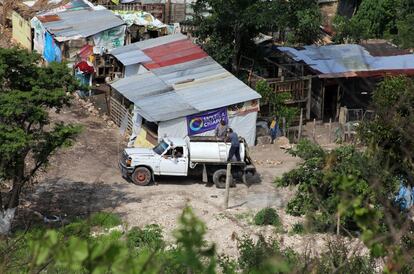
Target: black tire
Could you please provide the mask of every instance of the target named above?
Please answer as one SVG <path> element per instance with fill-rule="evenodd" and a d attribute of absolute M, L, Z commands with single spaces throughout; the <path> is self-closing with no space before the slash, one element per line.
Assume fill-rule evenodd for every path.
<path fill-rule="evenodd" d="M 224 169 L 218 169 L 220 170 L 216 170 L 213 175 L 213 181 L 217 188 L 225 188 L 226 186 L 226 175 L 227 171 Z M 233 184 L 233 179 L 231 174 L 230 183 L 231 187 Z"/>
<path fill-rule="evenodd" d="M 245 173 L 243 175 L 242 180 L 245 185 L 249 186 L 253 184 L 257 184 L 261 182 L 260 176 L 257 172 L 253 171 L 245 171 Z"/>
<path fill-rule="evenodd" d="M 151 172 L 148 168 L 144 167 L 137 167 L 133 173 L 131 177 L 132 181 L 135 185 L 144 186 L 148 185 L 151 181 Z"/>

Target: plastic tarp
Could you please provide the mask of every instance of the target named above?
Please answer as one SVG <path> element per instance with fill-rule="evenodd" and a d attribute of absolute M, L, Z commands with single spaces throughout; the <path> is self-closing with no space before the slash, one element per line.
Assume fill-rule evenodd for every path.
<path fill-rule="evenodd" d="M 45 34 L 43 55 L 46 61 L 49 62 L 61 62 L 62 60 L 62 56 L 61 51 L 59 47 L 54 40 L 51 34 L 47 32 Z"/>
<path fill-rule="evenodd" d="M 114 10 L 113 12 L 121 17 L 122 19 L 129 27 L 133 25 L 144 26 L 148 28 L 149 29 L 157 29 L 166 27 L 167 25 L 163 24 L 160 20 L 156 19 L 152 14 L 142 11 L 126 11 Z"/>
<path fill-rule="evenodd" d="M 229 126 L 241 137 L 245 139 L 249 146 L 254 146 L 255 142 L 256 134 L 256 128 L 257 112 L 252 112 L 245 115 L 229 117 Z M 187 129 L 187 121 L 186 117 L 179 118 L 167 121 L 161 122 L 158 125 L 158 137 L 163 138 L 164 136 L 173 137 L 185 138 L 188 134 Z M 200 136 L 214 136 L 214 130 L 213 130 L 197 135 Z"/>
<path fill-rule="evenodd" d="M 93 35 L 94 44 L 95 44 L 94 52 L 101 52 L 105 50 L 110 50 L 124 45 L 125 35 L 126 26 L 122 24 L 122 26 L 117 27 L 107 30 L 106 30 L 95 35 Z"/>
<path fill-rule="evenodd" d="M 413 188 L 410 186 L 406 186 L 402 184 L 400 184 L 399 191 L 395 198 L 395 202 L 399 207 L 401 211 L 410 209 L 413 205 L 414 201 L 414 188 Z"/>

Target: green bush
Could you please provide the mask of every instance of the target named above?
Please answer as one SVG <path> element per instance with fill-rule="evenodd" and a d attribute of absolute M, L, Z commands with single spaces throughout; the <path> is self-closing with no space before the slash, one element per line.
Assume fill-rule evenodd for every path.
<path fill-rule="evenodd" d="M 291 155 L 299 157 L 305 160 L 307 160 L 313 158 L 323 158 L 325 154 L 324 150 L 318 145 L 311 142 L 310 140 L 306 139 L 301 139 L 294 149 L 288 150 Z"/>
<path fill-rule="evenodd" d="M 89 221 L 91 226 L 97 226 L 105 228 L 111 228 L 119 225 L 122 223 L 120 217 L 117 215 L 112 213 L 104 212 L 97 212 L 99 213 L 95 213 L 90 216 Z"/>
<path fill-rule="evenodd" d="M 295 268 L 299 268 L 300 263 L 298 255 L 293 250 L 289 249 L 282 251 L 277 241 L 271 239 L 267 240 L 261 235 L 256 243 L 250 238 L 248 236 L 244 236 L 238 243 L 238 247 L 240 254 L 238 261 L 238 264 L 243 273 L 291 273 Z"/>
<path fill-rule="evenodd" d="M 315 273 L 350 273 L 371 274 L 376 267 L 375 261 L 371 258 L 367 256 L 361 256 L 352 254 L 354 251 L 350 249 L 346 243 L 338 241 L 334 241 L 327 244 L 328 251 L 322 254 L 319 258 L 315 258 L 312 263 L 313 267 Z"/>
<path fill-rule="evenodd" d="M 280 218 L 277 213 L 275 209 L 271 208 L 265 208 L 261 210 L 255 215 L 254 220 L 255 225 L 272 225 L 278 227 L 280 227 L 282 224 Z"/>
<path fill-rule="evenodd" d="M 163 239 L 162 230 L 160 226 L 156 224 L 152 224 L 146 226 L 142 229 L 138 227 L 134 227 L 128 231 L 127 236 L 127 244 L 129 248 L 133 248 L 140 249 L 145 247 L 156 250 L 162 248 L 165 244 Z"/>
<path fill-rule="evenodd" d="M 292 227 L 292 234 L 303 234 L 305 232 L 305 228 L 303 224 L 301 223 L 295 223 Z"/>

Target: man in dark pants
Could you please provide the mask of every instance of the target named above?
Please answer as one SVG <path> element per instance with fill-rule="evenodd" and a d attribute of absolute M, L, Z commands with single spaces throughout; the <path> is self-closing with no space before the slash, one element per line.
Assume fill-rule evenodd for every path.
<path fill-rule="evenodd" d="M 227 161 L 229 162 L 234 157 L 232 156 L 236 156 L 237 161 L 241 161 L 240 152 L 240 143 L 238 137 L 238 136 L 230 127 L 228 130 L 227 140 L 229 140 L 231 141 L 231 145 Z"/>

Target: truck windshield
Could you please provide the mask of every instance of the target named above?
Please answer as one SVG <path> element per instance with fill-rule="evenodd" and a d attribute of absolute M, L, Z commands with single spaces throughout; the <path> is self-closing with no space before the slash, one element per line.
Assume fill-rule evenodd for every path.
<path fill-rule="evenodd" d="M 162 141 L 158 144 L 158 145 L 153 148 L 153 151 L 158 154 L 160 155 L 168 148 L 168 144 L 166 142 Z"/>

